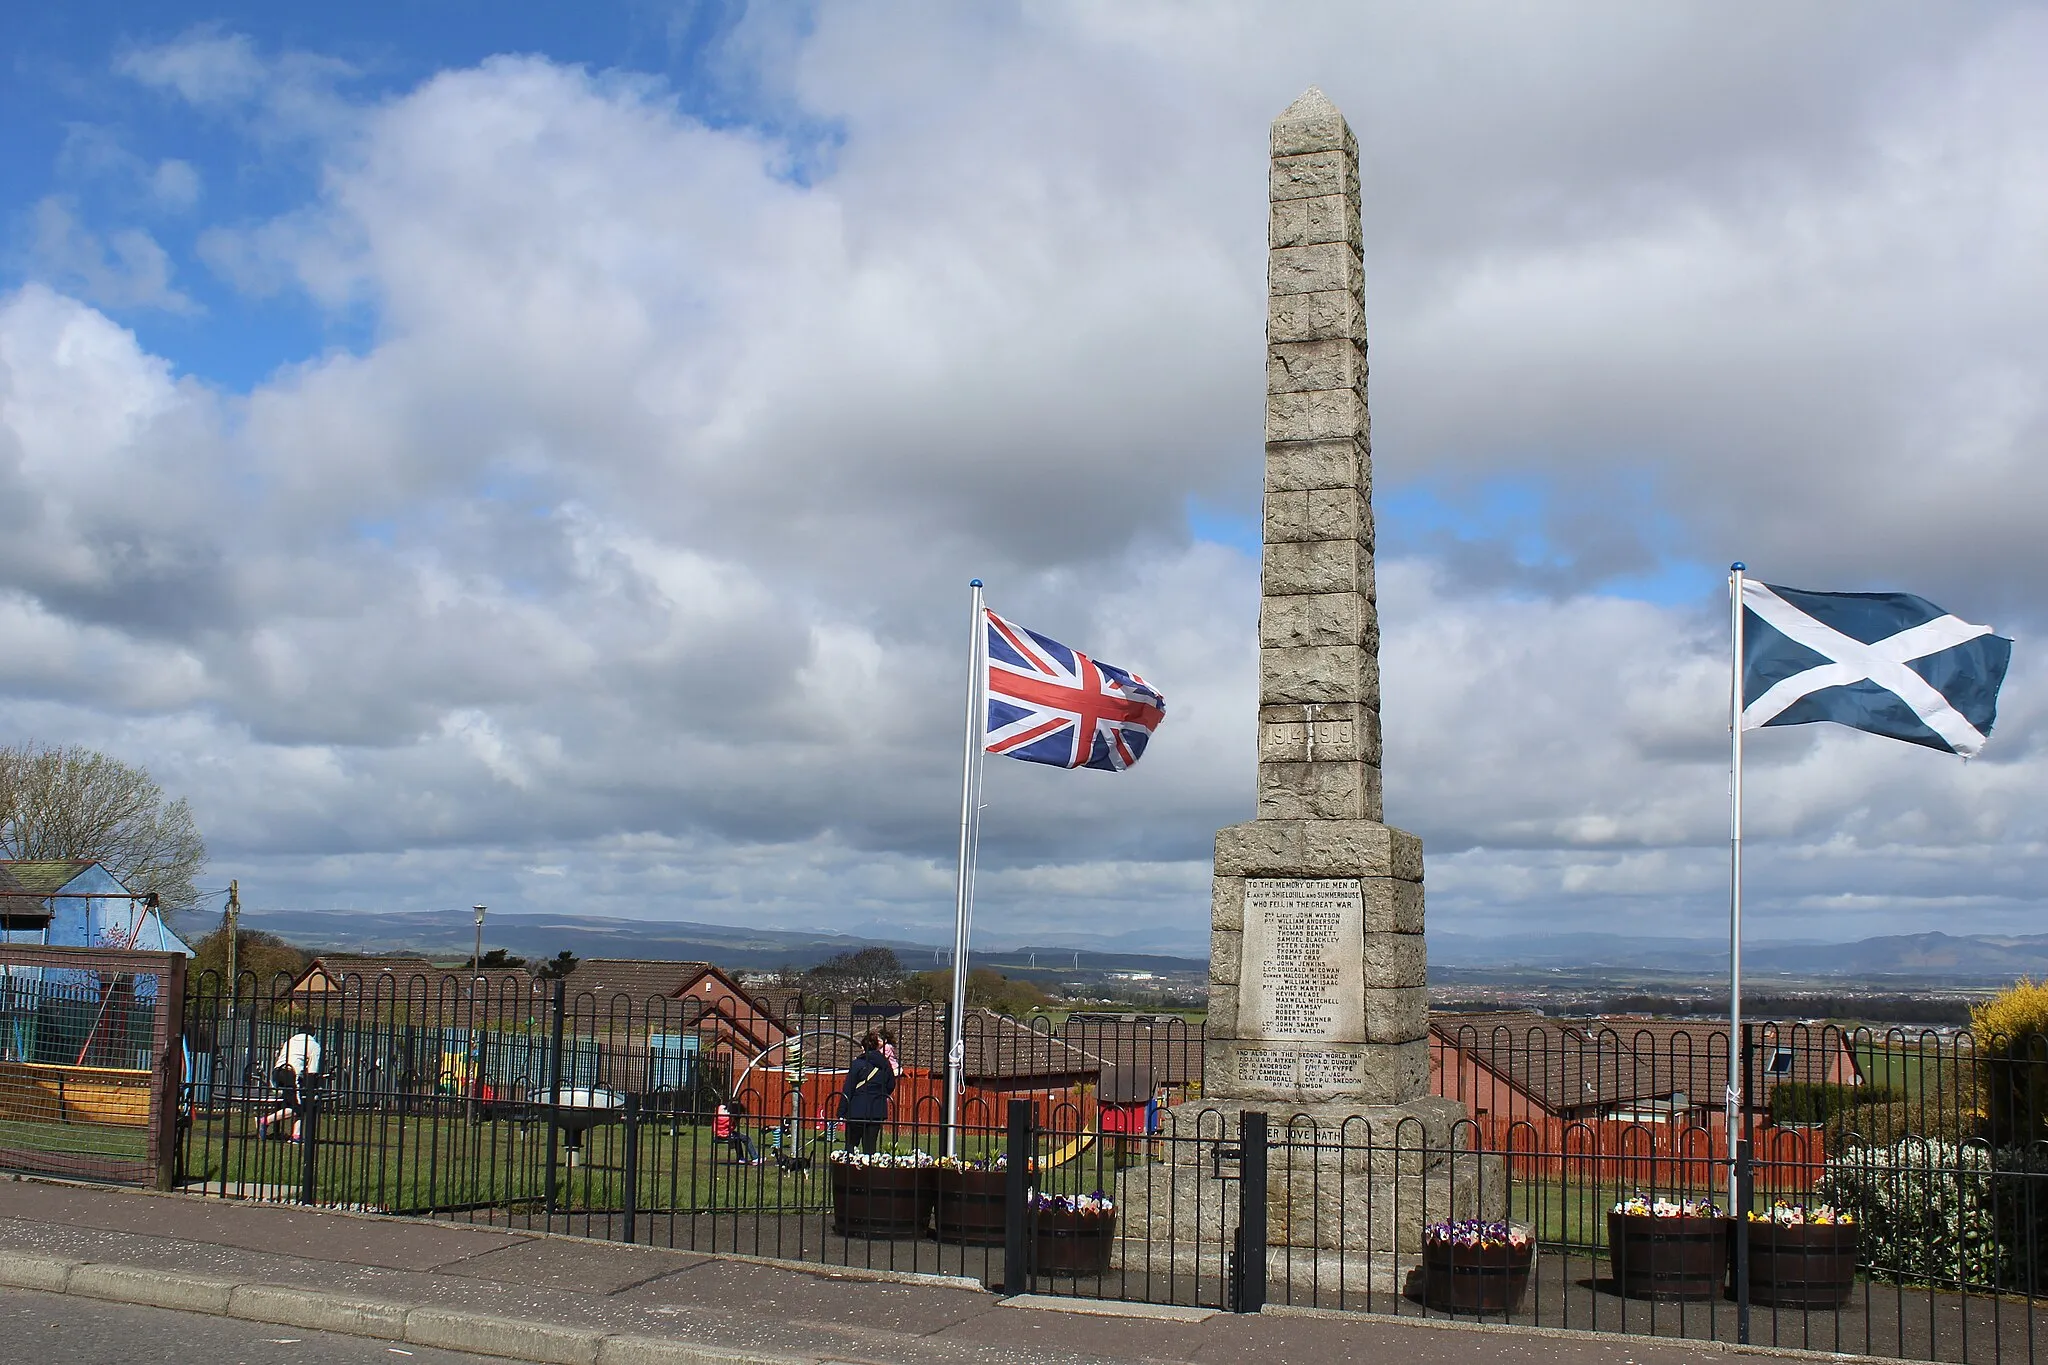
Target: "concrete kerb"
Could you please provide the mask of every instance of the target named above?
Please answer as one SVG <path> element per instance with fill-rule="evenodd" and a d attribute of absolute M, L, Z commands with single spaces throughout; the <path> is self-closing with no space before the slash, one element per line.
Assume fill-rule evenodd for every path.
<path fill-rule="evenodd" d="M 1623 1333 L 1465 1319 L 1363 1314 L 1350 1310 L 1268 1304 L 1261 1309 L 1261 1316 L 1307 1318 L 1351 1323 L 1368 1316 L 1374 1323 L 1426 1330 L 1541 1338 L 1585 1344 L 1598 1341 L 1624 1341 L 1697 1349 L 1709 1353 L 1811 1361 L 1854 1362 L 1858 1365 L 1913 1365 L 1907 1358 L 1836 1352 L 1709 1339 L 1640 1336 Z"/>
<path fill-rule="evenodd" d="M 235 1282 L 214 1278 L 113 1264 L 85 1263 L 75 1266 L 68 1277 L 67 1294 L 124 1303 L 226 1316 Z"/>
<path fill-rule="evenodd" d="M 420 1307 L 405 1313 L 405 1341 L 414 1344 L 556 1365 L 596 1365 L 604 1333 L 440 1308 Z"/>
<path fill-rule="evenodd" d="M 176 1272 L 69 1260 L 26 1253 L 0 1252 L 0 1286 L 231 1317 L 262 1323 L 408 1343 L 554 1365 L 818 1365 L 823 1358 L 740 1351 L 677 1340 L 586 1330 L 424 1305 L 386 1303 L 273 1284 L 236 1282 Z"/>
<path fill-rule="evenodd" d="M 0 1253 L 0 1283 L 9 1287 L 61 1294 L 68 1292 L 70 1275 L 81 1263 L 54 1257 L 9 1251 Z"/>
<path fill-rule="evenodd" d="M 270 1284 L 241 1284 L 230 1295 L 228 1315 L 252 1321 L 396 1341 L 406 1339 L 406 1310 L 400 1305 L 311 1292 Z"/>

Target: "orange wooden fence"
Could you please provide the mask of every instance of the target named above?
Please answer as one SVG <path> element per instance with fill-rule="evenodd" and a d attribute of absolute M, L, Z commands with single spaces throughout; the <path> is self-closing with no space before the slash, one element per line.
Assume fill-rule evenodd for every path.
<path fill-rule="evenodd" d="M 963 1088 L 960 1115 L 963 1126 L 998 1134 L 1006 1125 L 1008 1100 L 1027 1099 L 1033 1103 L 1035 1122 L 1041 1130 L 1060 1132 L 1092 1131 L 1096 1122 L 1095 1090 L 1091 1084 L 1071 1084 L 1032 1089 L 989 1089 L 973 1086 Z M 900 1075 L 890 1101 L 890 1141 L 909 1145 L 941 1127 L 944 1121 L 944 1079 L 915 1071 Z M 776 1125 L 791 1114 L 790 1089 L 783 1071 L 760 1069 L 750 1074 L 738 1092 L 749 1122 L 763 1127 Z M 844 1072 L 806 1073 L 795 1108 L 808 1128 L 838 1121 Z"/>
<path fill-rule="evenodd" d="M 1563 1179 L 1648 1191 L 1713 1190 L 1723 1185 L 1728 1154 L 1723 1125 L 1602 1120 L 1570 1122 L 1551 1120 L 1493 1123 L 1483 1119 L 1474 1124 L 1473 1146 L 1508 1156 L 1511 1173 L 1522 1178 Z M 1756 1188 L 1765 1192 L 1804 1192 L 1812 1187 L 1826 1163 L 1822 1135 L 1818 1129 L 1761 1127 L 1753 1135 Z"/>

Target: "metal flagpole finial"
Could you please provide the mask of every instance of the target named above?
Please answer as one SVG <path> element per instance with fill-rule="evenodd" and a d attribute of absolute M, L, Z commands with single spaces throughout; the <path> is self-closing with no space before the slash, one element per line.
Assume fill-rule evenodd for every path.
<path fill-rule="evenodd" d="M 1731 564 L 1731 571 L 1740 573 L 1746 571 L 1746 564 L 1741 561 L 1736 561 Z"/>
<path fill-rule="evenodd" d="M 970 586 L 974 588 L 980 588 L 984 586 L 983 581 L 977 578 L 970 581 Z"/>

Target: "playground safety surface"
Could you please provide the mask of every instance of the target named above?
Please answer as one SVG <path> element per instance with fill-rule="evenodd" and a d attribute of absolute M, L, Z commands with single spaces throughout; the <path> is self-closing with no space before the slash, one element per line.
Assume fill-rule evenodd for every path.
<path fill-rule="evenodd" d="M 1802 1355 L 1709 1343 L 1294 1310 L 1241 1315 L 1031 1296 L 1013 1299 L 942 1277 L 791 1264 L 447 1223 L 26 1180 L 0 1180 L 0 1284 L 254 1319 L 522 1359 L 610 1365 L 635 1363 L 860 1362 L 864 1365 L 1020 1362 L 1055 1365 L 1083 1362 L 1403 1361 L 1405 1365 L 1576 1362 L 1598 1365 L 1677 1365 L 1730 1354 Z"/>

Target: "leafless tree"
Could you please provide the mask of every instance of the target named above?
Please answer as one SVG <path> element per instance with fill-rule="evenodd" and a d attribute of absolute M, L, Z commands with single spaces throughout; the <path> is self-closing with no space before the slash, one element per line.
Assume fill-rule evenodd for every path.
<path fill-rule="evenodd" d="M 0 747 L 0 855 L 12 859 L 86 859 L 100 862 L 131 891 L 157 893 L 167 908 L 190 908 L 197 899 L 194 878 L 206 863 L 206 848 L 185 799 L 167 801 L 162 789 L 145 770 L 82 747 L 55 748 L 29 743 Z"/>

